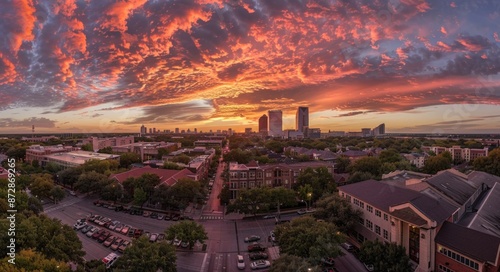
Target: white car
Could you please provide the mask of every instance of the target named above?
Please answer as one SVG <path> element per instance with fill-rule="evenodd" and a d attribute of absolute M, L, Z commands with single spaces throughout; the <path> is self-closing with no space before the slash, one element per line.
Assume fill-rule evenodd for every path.
<path fill-rule="evenodd" d="M 107 269 L 111 268 L 111 267 L 116 261 L 119 257 L 116 253 L 111 253 L 102 259 L 102 260 L 104 264 L 105 264 Z"/>
<path fill-rule="evenodd" d="M 270 262 L 266 260 L 261 260 L 250 263 L 250 266 L 252 270 L 263 269 L 267 268 L 271 266 Z"/>
<path fill-rule="evenodd" d="M 73 228 L 76 230 L 80 230 L 88 224 L 85 222 L 78 222 L 74 224 Z"/>
<path fill-rule="evenodd" d="M 374 267 L 373 264 L 369 264 L 363 263 L 363 264 L 368 271 L 374 271 Z"/>
<path fill-rule="evenodd" d="M 172 243 L 173 245 L 177 247 L 181 245 L 182 241 L 181 243 L 181 240 L 180 240 L 176 238 L 175 238 L 173 242 Z"/>
<path fill-rule="evenodd" d="M 238 255 L 237 258 L 238 258 L 237 261 L 237 268 L 241 270 L 244 270 L 246 266 L 245 263 L 244 257 L 242 255 Z"/>
<path fill-rule="evenodd" d="M 91 237 L 94 233 L 100 230 L 100 229 L 96 227 L 92 227 L 92 229 L 87 232 L 86 235 L 87 237 Z"/>
<path fill-rule="evenodd" d="M 71 194 L 69 195 L 76 196 L 76 193 L 73 191 L 68 192 Z"/>

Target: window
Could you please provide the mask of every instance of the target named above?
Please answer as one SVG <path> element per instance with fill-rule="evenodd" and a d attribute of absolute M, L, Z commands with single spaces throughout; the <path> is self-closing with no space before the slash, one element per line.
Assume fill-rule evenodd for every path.
<path fill-rule="evenodd" d="M 272 173 L 271 172 L 267 172 L 266 175 L 266 177 L 272 177 Z"/>
<path fill-rule="evenodd" d="M 379 235 L 381 235 L 381 231 L 380 226 L 376 225 L 375 226 L 375 232 Z"/>
<path fill-rule="evenodd" d="M 241 187 L 242 188 L 247 188 L 247 182 L 242 182 L 240 183 Z"/>
<path fill-rule="evenodd" d="M 388 215 L 384 213 L 384 220 L 387 221 L 388 221 Z"/>
<path fill-rule="evenodd" d="M 383 231 L 383 235 L 384 239 L 389 240 L 389 238 L 388 231 L 384 229 Z"/>
<path fill-rule="evenodd" d="M 375 215 L 379 217 L 381 217 L 381 211 L 379 210 L 375 210 Z"/>
<path fill-rule="evenodd" d="M 359 206 L 360 204 L 359 200 L 355 198 L 354 199 L 353 201 L 354 205 Z"/>
<path fill-rule="evenodd" d="M 440 264 L 439 264 L 438 268 L 439 270 L 437 271 L 442 272 L 455 272 L 455 271 L 450 269 L 447 267 Z"/>
<path fill-rule="evenodd" d="M 471 260 L 466 257 L 447 249 L 439 245 L 438 248 L 438 252 L 452 259 L 476 270 L 479 270 L 479 265 L 478 263 Z"/>
<path fill-rule="evenodd" d="M 369 205 L 368 204 L 366 208 L 368 212 L 373 213 L 373 207 Z"/>
<path fill-rule="evenodd" d="M 373 231 L 373 223 L 371 221 L 367 219 L 366 222 L 366 227 Z"/>
<path fill-rule="evenodd" d="M 359 223 L 363 225 L 365 224 L 364 218 L 359 218 Z"/>
<path fill-rule="evenodd" d="M 363 210 L 364 208 L 364 204 L 365 206 L 364 202 L 361 202 L 360 200 L 360 206 Z"/>

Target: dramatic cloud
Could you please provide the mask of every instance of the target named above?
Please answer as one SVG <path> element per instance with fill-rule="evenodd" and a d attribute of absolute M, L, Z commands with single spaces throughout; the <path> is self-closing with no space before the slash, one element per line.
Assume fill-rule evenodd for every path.
<path fill-rule="evenodd" d="M 293 114 L 297 106 L 309 106 L 311 111 L 344 111 L 329 117 L 353 116 L 373 112 L 399 112 L 432 105 L 455 104 L 499 104 L 500 40 L 497 27 L 500 23 L 498 1 L 385 0 L 375 1 L 353 0 L 338 1 L 322 0 L 289 1 L 241 0 L 182 0 L 164 1 L 142 0 L 90 0 L 86 1 L 68 0 L 0 1 L 0 112 L 21 108 L 42 108 L 41 112 L 55 116 L 100 105 L 115 110 L 133 109 L 143 114 L 126 122 L 110 117 L 123 124 L 174 122 L 209 122 L 213 120 L 231 120 L 237 117 L 255 120 L 269 109 L 282 109 L 285 114 Z M 94 114 L 82 114 L 82 119 L 103 118 L 113 110 L 102 110 Z M 11 116 L 2 116 L 4 121 L 0 125 L 7 126 Z"/>
<path fill-rule="evenodd" d="M 8 127 L 12 128 L 25 127 L 29 127 L 31 128 L 34 124 L 35 128 L 54 128 L 55 126 L 56 121 L 51 120 L 46 118 L 42 118 L 32 117 L 33 118 L 22 119 L 22 120 L 10 118 L 0 118 L 0 127 Z"/>

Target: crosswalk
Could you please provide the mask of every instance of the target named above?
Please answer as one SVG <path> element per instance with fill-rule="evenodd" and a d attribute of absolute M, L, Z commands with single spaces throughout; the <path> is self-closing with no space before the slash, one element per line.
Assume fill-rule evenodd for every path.
<path fill-rule="evenodd" d="M 202 215 L 200 218 L 200 220 L 222 220 L 223 218 L 223 216 L 219 216 L 207 215 Z"/>
<path fill-rule="evenodd" d="M 61 209 L 65 207 L 70 206 L 82 201 L 83 200 L 79 198 L 75 198 L 67 202 L 61 203 L 55 206 L 53 206 L 47 209 L 44 209 L 44 213 L 48 213 Z"/>

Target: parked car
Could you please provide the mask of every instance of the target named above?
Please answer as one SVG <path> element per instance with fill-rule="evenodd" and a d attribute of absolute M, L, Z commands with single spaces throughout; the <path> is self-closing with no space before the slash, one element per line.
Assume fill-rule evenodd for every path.
<path fill-rule="evenodd" d="M 102 243 L 111 235 L 109 231 L 104 231 L 97 239 L 99 243 Z"/>
<path fill-rule="evenodd" d="M 149 238 L 149 241 L 152 242 L 156 242 L 156 241 L 158 237 L 158 233 L 152 233 Z"/>
<path fill-rule="evenodd" d="M 122 230 L 124 226 L 122 223 L 119 223 L 119 225 L 118 223 L 114 229 L 115 232 L 121 233 Z"/>
<path fill-rule="evenodd" d="M 190 244 L 186 241 L 182 241 L 180 246 L 183 248 L 187 248 L 189 245 Z"/>
<path fill-rule="evenodd" d="M 150 217 L 153 219 L 157 219 L 158 215 L 156 212 L 152 212 L 154 213 L 151 213 Z"/>
<path fill-rule="evenodd" d="M 321 258 L 321 264 L 324 266 L 329 267 L 333 267 L 335 265 L 335 261 L 334 258 L 330 257 L 326 257 L 328 258 Z"/>
<path fill-rule="evenodd" d="M 265 248 L 262 244 L 256 242 L 252 243 L 252 244 L 248 246 L 248 251 L 251 252 L 264 251 L 266 250 L 266 246 Z"/>
<path fill-rule="evenodd" d="M 301 209 L 297 211 L 297 214 L 302 215 L 306 213 L 307 211 L 305 209 Z"/>
<path fill-rule="evenodd" d="M 103 226 L 107 223 L 111 221 L 111 219 L 109 218 L 105 218 L 100 220 L 99 221 L 98 225 Z"/>
<path fill-rule="evenodd" d="M 246 238 L 245 236 L 244 241 L 248 243 L 249 242 L 255 242 L 260 240 L 261 238 L 261 237 L 256 235 L 252 235 L 247 237 Z"/>
<path fill-rule="evenodd" d="M 163 241 L 165 239 L 165 235 L 162 233 L 161 232 L 158 236 L 156 241 L 159 242 Z"/>
<path fill-rule="evenodd" d="M 137 229 L 134 228 L 130 228 L 127 234 L 127 236 L 132 237 L 134 236 Z"/>
<path fill-rule="evenodd" d="M 181 240 L 180 240 L 176 238 L 175 238 L 172 243 L 173 245 L 177 247 L 181 245 Z"/>
<path fill-rule="evenodd" d="M 72 191 L 68 192 L 71 194 L 69 195 L 76 196 L 76 192 Z"/>
<path fill-rule="evenodd" d="M 274 218 L 272 219 L 276 218 L 276 215 L 272 214 L 268 214 L 268 215 L 263 216 L 263 219 L 269 219 Z"/>
<path fill-rule="evenodd" d="M 250 265 L 251 269 L 253 270 L 269 268 L 271 265 L 269 261 L 265 260 L 257 260 L 259 261 L 252 262 Z"/>
<path fill-rule="evenodd" d="M 350 251 L 354 250 L 354 246 L 352 244 L 345 242 L 341 244 L 342 247 L 347 250 Z"/>
<path fill-rule="evenodd" d="M 104 229 L 99 229 L 98 227 L 98 231 L 94 232 L 91 237 L 94 239 L 98 239 L 105 231 Z"/>
<path fill-rule="evenodd" d="M 82 221 L 75 223 L 73 226 L 74 229 L 76 230 L 80 230 L 86 226 L 88 224 L 85 222 L 80 222 Z"/>
<path fill-rule="evenodd" d="M 136 231 L 134 233 L 134 237 L 137 238 L 141 236 L 143 234 L 144 230 L 142 229 L 136 229 Z"/>
<path fill-rule="evenodd" d="M 123 243 L 124 240 L 121 238 L 117 238 L 112 244 L 110 248 L 113 250 L 117 250 L 119 246 Z"/>
<path fill-rule="evenodd" d="M 112 222 L 110 221 L 106 222 L 105 222 L 103 226 L 104 226 L 104 227 L 109 229 L 112 224 Z"/>
<path fill-rule="evenodd" d="M 91 225 L 87 225 L 85 226 L 81 229 L 81 232 L 85 234 L 86 233 L 93 227 Z"/>
<path fill-rule="evenodd" d="M 110 247 L 111 245 L 117 238 L 116 236 L 110 235 L 103 243 L 104 246 L 106 247 Z"/>
<path fill-rule="evenodd" d="M 110 269 L 112 266 L 116 261 L 119 257 L 116 253 L 111 253 L 102 259 L 102 262 L 106 265 L 106 269 Z"/>
<path fill-rule="evenodd" d="M 101 202 L 98 200 L 97 200 L 93 202 L 94 205 L 99 207 L 100 205 L 101 207 Z"/>
<path fill-rule="evenodd" d="M 363 263 L 363 264 L 367 270 L 371 272 L 372 271 L 374 271 L 374 266 L 373 264 L 369 264 Z"/>
<path fill-rule="evenodd" d="M 144 211 L 142 215 L 142 216 L 146 217 L 150 217 L 151 213 L 152 212 L 146 211 Z"/>
<path fill-rule="evenodd" d="M 180 217 L 180 215 L 176 214 L 172 216 L 171 220 L 174 221 L 178 221 Z"/>
<path fill-rule="evenodd" d="M 127 240 L 126 240 L 118 247 L 117 251 L 121 253 L 123 253 L 127 247 L 131 244 L 131 242 Z"/>
<path fill-rule="evenodd" d="M 124 207 L 121 205 L 119 205 L 115 207 L 115 210 L 116 212 L 124 210 Z"/>
<path fill-rule="evenodd" d="M 125 225 L 120 232 L 122 234 L 127 235 L 129 230 L 130 230 L 130 226 Z"/>
<path fill-rule="evenodd" d="M 241 270 L 244 270 L 246 265 L 245 266 L 245 261 L 243 256 L 242 255 L 238 255 L 237 258 L 237 268 Z"/>
<path fill-rule="evenodd" d="M 110 204 L 107 208 L 111 210 L 115 210 L 116 208 L 116 206 L 112 204 Z"/>
<path fill-rule="evenodd" d="M 121 223 L 118 221 L 113 221 L 113 223 L 112 221 L 108 227 L 110 230 L 115 230 L 116 226 Z"/>
<path fill-rule="evenodd" d="M 171 220 L 171 215 L 172 214 L 168 213 L 166 215 L 165 213 L 164 220 Z"/>
<path fill-rule="evenodd" d="M 92 227 L 86 234 L 87 237 L 92 237 L 93 234 L 99 231 L 99 228 L 95 227 Z"/>
<path fill-rule="evenodd" d="M 159 220 L 163 220 L 164 219 L 164 215 L 162 214 L 158 214 L 157 219 Z"/>
<path fill-rule="evenodd" d="M 268 254 L 263 252 L 257 252 L 255 253 L 250 253 L 249 256 L 250 259 L 253 260 L 267 259 L 268 258 Z"/>

